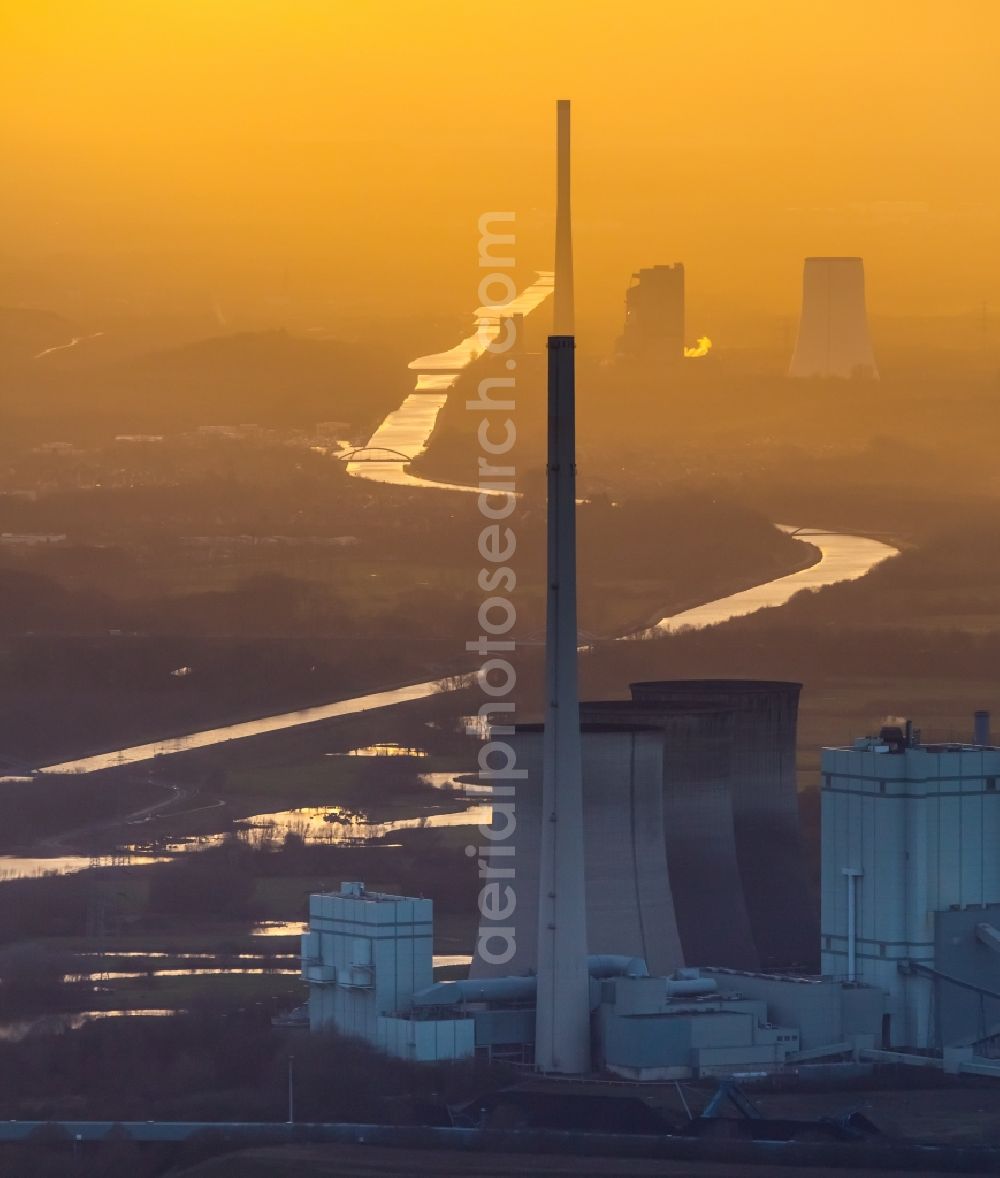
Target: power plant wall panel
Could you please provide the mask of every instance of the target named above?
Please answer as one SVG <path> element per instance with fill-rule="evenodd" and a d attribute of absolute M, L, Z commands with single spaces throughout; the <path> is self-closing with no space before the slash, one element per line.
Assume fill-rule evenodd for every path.
<path fill-rule="evenodd" d="M 984 924 L 1000 928 L 1000 906 L 978 907 L 943 911 L 935 913 L 935 968 L 945 977 L 976 986 L 987 992 L 978 994 L 959 984 L 940 978 L 935 981 L 935 1013 L 937 1045 L 943 1047 L 984 1038 L 1000 1029 L 1000 998 L 990 996 L 999 992 L 1000 962 L 997 952 L 977 935 L 977 926 Z"/>
<path fill-rule="evenodd" d="M 643 957 L 652 973 L 669 973 L 684 964 L 673 908 L 663 834 L 662 799 L 662 739 L 657 731 L 597 730 L 585 724 L 582 731 L 585 889 L 588 952 Z M 513 841 L 515 848 L 515 957 L 506 963 L 490 963 L 477 951 L 470 969 L 470 977 L 523 974 L 536 969 L 537 897 L 539 882 L 539 832 L 543 825 L 541 785 L 543 738 L 538 726 L 524 726 L 507 739 L 515 750 L 518 769 L 527 770 L 527 777 L 517 784 L 514 802 L 517 826 Z"/>
<path fill-rule="evenodd" d="M 663 743 L 662 785 L 664 838 L 671 891 L 684 957 L 689 964 L 755 969 L 759 963 L 744 898 L 737 858 L 729 777 L 733 731 L 733 712 L 716 706 L 692 707 L 667 701 L 589 701 L 581 705 L 581 715 L 593 723 L 650 725 L 660 730 Z"/>
<path fill-rule="evenodd" d="M 1000 902 L 992 866 L 996 858 L 996 833 L 1000 815 L 1000 794 L 995 787 L 1000 771 L 1000 749 L 911 745 L 894 755 L 884 743 L 872 742 L 853 749 L 824 749 L 822 759 L 822 970 L 825 975 L 857 978 L 888 993 L 889 1043 L 896 1048 L 938 1047 L 933 980 L 906 970 L 906 962 L 941 969 L 935 961 L 935 918 L 944 912 Z"/>
<path fill-rule="evenodd" d="M 750 680 L 677 680 L 632 684 L 633 697 L 646 703 L 656 701 L 676 707 L 718 707 L 732 712 L 732 730 L 728 773 L 736 856 L 746 907 L 761 965 L 769 968 L 814 969 L 817 963 L 818 915 L 801 842 L 796 775 L 797 714 L 801 684 Z"/>
<path fill-rule="evenodd" d="M 720 991 L 735 990 L 745 997 L 765 1001 L 768 1021 L 798 1029 L 801 1049 L 807 1050 L 844 1042 L 856 1035 L 870 1035 L 876 1045 L 879 1040 L 884 1002 L 883 992 L 878 987 L 852 986 L 831 979 L 797 978 L 725 971 L 707 972 L 718 981 Z"/>

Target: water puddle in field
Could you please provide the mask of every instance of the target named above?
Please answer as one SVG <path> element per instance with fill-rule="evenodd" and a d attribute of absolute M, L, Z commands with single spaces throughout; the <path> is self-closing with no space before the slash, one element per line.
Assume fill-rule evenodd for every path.
<path fill-rule="evenodd" d="M 113 1018 L 163 1018 L 185 1013 L 185 1011 L 168 1009 L 130 1009 L 122 1010 L 94 1011 L 50 1014 L 24 1019 L 9 1020 L 0 1023 L 0 1042 L 19 1042 L 31 1036 L 42 1034 L 56 1034 L 77 1029 L 90 1022 Z"/>

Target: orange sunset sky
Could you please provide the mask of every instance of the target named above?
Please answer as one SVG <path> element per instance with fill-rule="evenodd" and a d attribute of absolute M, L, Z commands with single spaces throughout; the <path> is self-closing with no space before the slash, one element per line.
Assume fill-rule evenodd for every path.
<path fill-rule="evenodd" d="M 0 302 L 69 311 L 87 308 L 188 311 L 218 302 L 261 320 L 306 320 L 317 309 L 336 316 L 465 311 L 475 303 L 477 215 L 488 208 L 517 211 L 522 266 L 550 266 L 555 98 L 574 99 L 574 193 L 579 305 L 584 316 L 617 321 L 627 275 L 639 265 L 684 260 L 697 329 L 714 306 L 788 315 L 796 310 L 804 254 L 863 254 L 867 263 L 870 305 L 876 314 L 960 313 L 1000 299 L 1000 171 L 995 123 L 1000 104 L 1000 6 L 992 0 L 708 0 L 704 3 L 504 0 L 492 4 L 276 0 L 0 0 L 0 148 L 4 162 L 0 240 Z"/>

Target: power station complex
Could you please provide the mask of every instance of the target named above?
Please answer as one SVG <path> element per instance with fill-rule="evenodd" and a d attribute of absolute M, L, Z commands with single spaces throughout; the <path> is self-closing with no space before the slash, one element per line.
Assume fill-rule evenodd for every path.
<path fill-rule="evenodd" d="M 877 737 L 823 752 L 821 918 L 817 922 L 799 836 L 795 765 L 799 684 L 733 680 L 635 682 L 629 699 L 579 703 L 577 691 L 573 291 L 569 195 L 569 104 L 558 108 L 558 178 L 554 334 L 548 341 L 548 585 L 544 723 L 495 729 L 489 738 L 517 768 L 516 785 L 499 788 L 491 826 L 480 828 L 480 938 L 468 980 L 434 982 L 432 902 L 368 891 L 357 881 L 312 898 L 302 954 L 312 1028 L 334 1027 L 405 1059 L 503 1058 L 558 1076 L 607 1072 L 638 1081 L 777 1069 L 815 1060 L 888 1058 L 1000 1075 L 1000 750 L 990 744 L 987 717 L 978 715 L 971 744 L 924 745 L 909 724 L 884 727 Z M 806 298 L 794 369 L 807 376 L 867 366 L 871 357 L 863 317 L 863 276 L 857 259 L 809 259 L 806 268 Z M 682 291 L 683 271 L 666 276 L 664 288 Z"/>
<path fill-rule="evenodd" d="M 1000 1076 L 1000 756 L 981 713 L 969 744 L 923 744 L 909 725 L 890 726 L 847 747 L 823 749 L 821 922 L 791 923 L 807 907 L 791 873 L 801 863 L 766 851 L 793 846 L 773 783 L 741 821 L 730 780 L 706 767 L 719 759 L 718 734 L 696 730 L 707 709 L 681 705 L 697 718 L 685 735 L 673 709 L 669 728 L 629 716 L 633 700 L 581 705 L 585 884 L 588 1068 L 639 1081 L 770 1071 L 822 1060 L 883 1060 Z M 501 969 L 474 958 L 468 981 L 433 982 L 431 901 L 367 892 L 359 882 L 311 898 L 309 932 L 303 939 L 303 975 L 310 984 L 310 1024 L 359 1036 L 397 1057 L 420 1061 L 480 1056 L 534 1064 L 540 971 L 533 947 L 537 942 L 541 809 L 542 728 L 525 724 L 509 738 L 528 777 L 518 786 L 515 873 L 517 955 Z M 705 683 L 633 684 L 633 696 L 741 692 L 758 698 L 795 684 Z M 766 947 L 811 939 L 822 970 L 754 968 Z M 756 856 L 740 861 L 740 826 L 758 832 Z M 764 778 L 745 773 L 739 779 L 748 793 Z M 763 824 L 769 811 L 777 816 L 773 840 Z M 670 857 L 688 836 L 683 856 Z M 753 963 L 730 963 L 749 953 Z"/>

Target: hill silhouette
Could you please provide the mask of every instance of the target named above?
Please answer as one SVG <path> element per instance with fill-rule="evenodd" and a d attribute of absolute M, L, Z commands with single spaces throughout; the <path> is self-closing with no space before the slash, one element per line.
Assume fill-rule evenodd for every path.
<path fill-rule="evenodd" d="M 64 344 L 81 331 L 73 322 L 55 313 L 38 309 L 15 307 L 0 307 L 0 363 L 17 365 L 30 364 L 38 353 L 43 349 Z"/>
<path fill-rule="evenodd" d="M 322 420 L 342 420 L 364 432 L 404 398 L 413 383 L 404 361 L 391 348 L 324 339 L 305 339 L 277 329 L 209 338 L 104 363 L 81 364 L 72 358 L 72 351 L 35 360 L 40 347 L 70 340 L 78 332 L 67 322 L 40 313 L 37 320 L 0 315 L 0 359 L 5 341 L 16 368 L 0 386 L 0 394 L 7 410 L 22 419 L 42 417 L 59 421 L 62 430 L 81 421 L 109 423 L 115 429 L 153 428 L 164 430 L 200 425 L 251 422 L 272 426 L 298 426 Z"/>

